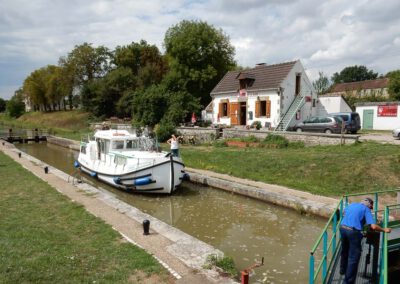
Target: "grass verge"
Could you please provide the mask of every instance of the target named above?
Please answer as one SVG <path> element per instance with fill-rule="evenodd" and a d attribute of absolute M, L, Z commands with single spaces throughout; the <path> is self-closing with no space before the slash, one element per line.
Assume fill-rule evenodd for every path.
<path fill-rule="evenodd" d="M 152 283 L 172 283 L 171 275 L 150 255 L 143 250 L 127 242 L 107 224 L 90 214 L 81 206 L 71 201 L 13 161 L 0 151 L 0 205 L 1 211 L 0 222 L 0 267 L 1 283 L 141 283 L 149 281 Z"/>
<path fill-rule="evenodd" d="M 296 189 L 327 196 L 337 196 L 357 192 L 384 190 L 399 188 L 400 182 L 400 151 L 398 145 L 381 144 L 370 142 L 365 142 L 352 145 L 340 146 L 330 146 L 274 148 L 265 148 L 249 147 L 245 148 L 227 147 L 189 146 L 181 146 L 181 155 L 187 167 L 209 170 L 234 176 L 268 183 L 281 185 Z"/>

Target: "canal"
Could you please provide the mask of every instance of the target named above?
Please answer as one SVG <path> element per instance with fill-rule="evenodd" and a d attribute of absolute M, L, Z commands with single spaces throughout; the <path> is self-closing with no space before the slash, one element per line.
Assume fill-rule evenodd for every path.
<path fill-rule="evenodd" d="M 145 212 L 223 251 L 225 255 L 233 257 L 238 269 L 242 270 L 250 266 L 264 257 L 264 266 L 256 269 L 250 277 L 250 283 L 308 283 L 308 271 L 309 251 L 325 224 L 325 220 L 317 217 L 302 215 L 294 211 L 223 191 L 186 182 L 172 196 L 131 194 L 115 189 L 104 184 L 98 184 L 95 180 L 84 175 L 85 180 L 95 186 L 104 188 L 116 195 L 120 199 Z M 77 157 L 78 153 L 74 151 L 54 145 L 45 143 L 33 143 L 31 144 L 15 144 L 19 149 L 69 174 L 73 173 L 73 162 Z"/>

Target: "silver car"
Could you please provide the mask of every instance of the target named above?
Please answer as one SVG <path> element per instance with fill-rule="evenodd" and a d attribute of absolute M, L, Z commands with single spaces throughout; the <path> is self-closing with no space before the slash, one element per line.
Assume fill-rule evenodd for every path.
<path fill-rule="evenodd" d="M 309 132 L 320 132 L 328 134 L 337 133 L 341 133 L 342 129 L 342 122 L 343 122 L 341 118 L 336 116 L 324 116 L 322 117 L 311 117 L 305 120 L 301 123 L 297 124 L 293 127 L 295 131 L 300 132 L 304 131 Z"/>
<path fill-rule="evenodd" d="M 394 138 L 399 138 L 400 140 L 400 127 L 397 128 L 392 131 L 392 134 Z"/>

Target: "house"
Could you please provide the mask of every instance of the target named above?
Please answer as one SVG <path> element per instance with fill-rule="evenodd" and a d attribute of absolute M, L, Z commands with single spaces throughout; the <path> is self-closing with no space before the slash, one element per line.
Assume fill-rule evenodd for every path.
<path fill-rule="evenodd" d="M 346 95 L 359 97 L 366 96 L 376 96 L 385 97 L 385 98 L 389 97 L 388 91 L 388 87 L 389 79 L 387 78 L 381 78 L 379 79 L 362 81 L 356 82 L 342 83 L 334 85 L 332 89 L 328 94 L 333 95 Z"/>
<path fill-rule="evenodd" d="M 392 130 L 395 128 L 400 126 L 400 102 L 367 102 L 354 104 L 356 105 L 356 112 L 358 112 L 360 116 L 361 124 L 361 129 L 387 130 Z"/>
<path fill-rule="evenodd" d="M 350 106 L 344 97 L 340 95 L 328 94 L 326 95 L 322 95 L 318 97 L 317 104 L 317 115 L 320 116 L 325 116 L 330 113 L 347 112 L 352 112 L 352 110 Z"/>
<path fill-rule="evenodd" d="M 304 68 L 299 60 L 295 61 L 271 65 L 263 63 L 257 64 L 254 68 L 240 71 L 229 71 L 214 88 L 211 92 L 212 102 L 212 123 L 233 126 L 250 126 L 257 121 L 261 123 L 262 127 L 273 128 L 276 130 L 285 130 L 296 123 L 316 114 L 316 106 L 317 94 L 314 90 L 310 81 L 307 76 Z"/>

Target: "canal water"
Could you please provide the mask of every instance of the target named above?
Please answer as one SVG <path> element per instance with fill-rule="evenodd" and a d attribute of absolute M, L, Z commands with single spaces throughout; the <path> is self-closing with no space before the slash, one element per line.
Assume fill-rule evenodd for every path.
<path fill-rule="evenodd" d="M 325 224 L 325 220 L 315 217 L 301 215 L 297 212 L 245 197 L 220 190 L 185 182 L 172 196 L 162 195 L 147 195 L 131 194 L 115 189 L 104 184 L 98 184 L 95 180 L 84 175 L 85 180 L 94 185 L 113 192 L 120 199 L 143 211 L 223 251 L 227 255 L 233 258 L 238 269 L 242 270 L 259 261 L 264 257 L 264 266 L 255 269 L 250 278 L 250 283 L 308 283 L 308 271 L 309 251 Z M 73 162 L 77 157 L 77 152 L 51 144 L 40 143 L 16 144 L 19 149 L 69 174 L 73 173 Z"/>

